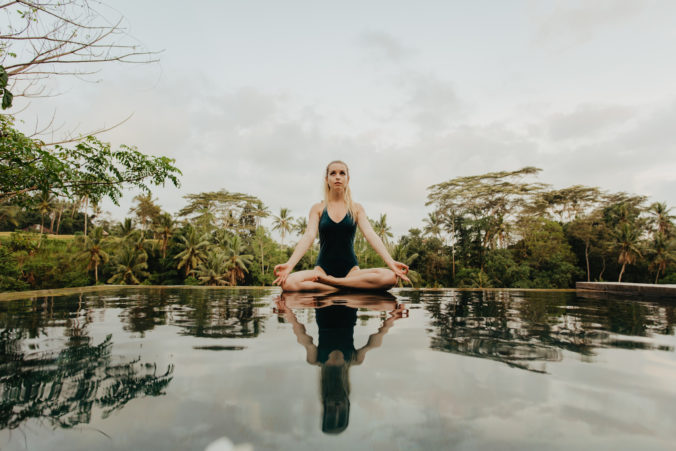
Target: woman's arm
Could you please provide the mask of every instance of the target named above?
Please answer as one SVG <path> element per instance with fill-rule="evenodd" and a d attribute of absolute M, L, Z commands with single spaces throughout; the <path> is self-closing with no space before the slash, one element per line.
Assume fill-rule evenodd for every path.
<path fill-rule="evenodd" d="M 306 351 L 306 359 L 309 364 L 317 364 L 317 355 L 318 351 L 316 345 L 314 345 L 312 337 L 307 334 L 305 326 L 299 322 L 296 316 L 292 310 L 286 306 L 284 300 L 280 298 L 277 302 L 278 313 L 282 314 L 286 321 L 288 321 L 292 326 L 293 331 L 297 338 L 297 342 L 305 347 Z"/>
<path fill-rule="evenodd" d="M 400 262 L 395 261 L 390 255 L 386 247 L 380 238 L 373 229 L 364 209 L 360 204 L 356 204 L 357 216 L 357 222 L 360 229 L 365 238 L 375 251 L 379 255 L 382 257 L 386 264 L 395 274 L 399 278 L 408 282 L 411 281 L 405 276 L 409 269 L 408 266 Z"/>
<path fill-rule="evenodd" d="M 356 363 L 361 364 L 365 357 L 366 353 L 370 350 L 381 346 L 385 335 L 394 324 L 395 320 L 402 318 L 404 314 L 408 312 L 403 304 L 398 304 L 390 313 L 390 315 L 384 322 L 377 332 L 369 336 L 367 343 L 356 352 Z"/>
<path fill-rule="evenodd" d="M 318 228 L 319 220 L 322 209 L 322 204 L 318 203 L 313 206 L 310 211 L 308 221 L 308 225 L 304 234 L 297 244 L 290 258 L 286 263 L 275 266 L 274 273 L 277 277 L 273 283 L 279 285 L 283 284 L 286 279 L 293 269 L 313 243 L 318 232 Z"/>

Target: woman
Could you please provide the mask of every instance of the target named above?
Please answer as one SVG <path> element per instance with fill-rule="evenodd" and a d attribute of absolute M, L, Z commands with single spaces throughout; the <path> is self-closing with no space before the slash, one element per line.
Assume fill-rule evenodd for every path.
<path fill-rule="evenodd" d="M 275 266 L 274 273 L 277 277 L 273 283 L 280 285 L 284 291 L 335 291 L 342 288 L 355 289 L 386 290 L 394 286 L 398 278 L 410 282 L 406 275 L 409 267 L 392 259 L 382 241 L 375 233 L 362 206 L 352 201 L 349 185 L 349 169 L 343 161 L 333 161 L 327 165 L 324 184 L 324 201 L 316 204 L 311 208 L 306 232 L 298 243 L 292 255 L 286 263 Z M 355 232 L 357 225 L 369 243 L 387 264 L 388 268 L 360 269 L 353 248 Z M 318 231 L 320 236 L 320 251 L 314 270 L 299 271 L 291 274 L 294 267 L 314 242 Z"/>

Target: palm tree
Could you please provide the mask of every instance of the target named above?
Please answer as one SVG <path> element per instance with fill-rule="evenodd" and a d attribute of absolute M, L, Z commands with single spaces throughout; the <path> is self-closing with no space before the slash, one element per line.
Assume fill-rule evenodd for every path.
<path fill-rule="evenodd" d="M 269 209 L 264 205 L 262 201 L 258 200 L 254 203 L 254 206 L 250 213 L 255 217 L 256 228 L 260 227 L 261 223 L 261 219 L 270 215 Z"/>
<path fill-rule="evenodd" d="M 664 273 L 668 264 L 676 260 L 676 252 L 674 248 L 674 240 L 667 240 L 663 234 L 657 233 L 653 241 L 651 252 L 653 256 L 652 261 L 650 265 L 650 269 L 656 269 L 656 274 L 655 283 L 657 285 L 660 272 Z"/>
<path fill-rule="evenodd" d="M 49 192 L 43 192 L 39 200 L 38 206 L 38 210 L 41 216 L 41 225 L 40 234 L 42 234 L 44 229 L 44 216 L 49 213 L 52 209 L 52 205 L 53 199 Z"/>
<path fill-rule="evenodd" d="M 155 204 L 156 199 L 153 199 L 151 193 L 144 194 L 139 194 L 132 199 L 138 203 L 130 209 L 128 213 L 135 213 L 141 223 L 142 230 L 146 230 L 149 222 L 151 222 L 160 215 L 161 211 L 160 207 Z"/>
<path fill-rule="evenodd" d="M 297 235 L 302 236 L 305 232 L 307 228 L 307 218 L 303 217 L 299 217 L 293 225 L 293 229 Z"/>
<path fill-rule="evenodd" d="M 94 270 L 95 278 L 95 283 L 98 284 L 98 268 L 101 263 L 105 263 L 109 261 L 109 254 L 103 250 L 102 246 L 104 243 L 103 231 L 102 227 L 97 227 L 92 230 L 88 236 L 84 237 L 83 244 L 83 250 L 79 253 L 78 257 L 87 260 L 88 263 L 87 270 Z"/>
<path fill-rule="evenodd" d="M 657 227 L 657 233 L 662 234 L 665 238 L 669 238 L 671 236 L 673 229 L 673 221 L 676 217 L 669 214 L 670 210 L 665 203 L 655 202 L 649 207 L 649 211 L 654 214 L 653 220 Z"/>
<path fill-rule="evenodd" d="M 116 263 L 113 271 L 113 275 L 109 278 L 108 283 L 139 284 L 141 278 L 149 277 L 147 261 L 147 255 L 142 253 L 138 253 L 136 248 L 130 245 L 126 245 L 121 248 L 120 253 L 116 255 L 115 262 Z"/>
<path fill-rule="evenodd" d="M 261 220 L 271 214 L 267 206 L 264 205 L 262 201 L 256 200 L 253 205 L 251 212 L 255 219 L 255 233 L 258 237 L 259 234 L 258 231 L 261 226 Z M 261 236 L 259 240 L 261 256 L 261 274 L 264 274 L 265 270 L 264 259 L 264 241 Z M 265 231 L 263 228 L 263 235 L 265 235 Z"/>
<path fill-rule="evenodd" d="M 423 230 L 426 235 L 430 235 L 435 237 L 440 238 L 443 223 L 440 214 L 437 212 L 431 212 L 433 213 L 428 213 L 428 217 L 423 220 L 425 224 L 424 230 Z"/>
<path fill-rule="evenodd" d="M 226 256 L 227 268 L 230 274 L 230 285 L 234 286 L 237 285 L 237 279 L 241 280 L 244 279 L 244 274 L 248 272 L 247 266 L 251 265 L 253 258 L 253 256 L 249 254 L 244 254 L 246 247 L 239 236 L 235 235 L 230 241 Z"/>
<path fill-rule="evenodd" d="M 229 247 L 232 234 L 224 229 L 220 228 L 213 231 L 210 238 L 212 243 L 223 251 L 226 251 Z"/>
<path fill-rule="evenodd" d="M 638 230 L 630 225 L 628 222 L 623 222 L 613 234 L 620 251 L 618 258 L 618 263 L 622 264 L 621 270 L 619 275 L 618 282 L 620 282 L 626 266 L 628 264 L 633 264 L 639 256 L 641 258 L 641 253 L 638 246 L 639 236 Z"/>
<path fill-rule="evenodd" d="M 376 234 L 380 237 L 383 242 L 387 244 L 389 242 L 388 237 L 392 237 L 391 228 L 387 223 L 386 214 L 381 214 L 378 220 L 373 223 L 373 228 Z"/>
<path fill-rule="evenodd" d="M 56 216 L 56 229 L 55 234 L 58 235 L 59 233 L 62 215 L 64 211 L 69 204 L 67 202 L 61 201 L 57 201 L 55 202 L 58 207 L 58 216 Z"/>
<path fill-rule="evenodd" d="M 19 207 L 14 205 L 0 205 L 0 221 L 6 221 L 14 225 L 14 226 L 18 226 L 19 223 L 18 218 L 19 212 L 21 211 Z"/>
<path fill-rule="evenodd" d="M 136 230 L 130 235 L 126 239 L 127 242 L 131 244 L 139 255 L 143 254 L 147 260 L 148 257 L 148 250 L 151 246 L 150 242 L 146 237 L 146 232 L 142 230 Z"/>
<path fill-rule="evenodd" d="M 123 239 L 127 239 L 131 234 L 135 232 L 134 222 L 132 218 L 125 218 L 123 222 L 118 225 L 116 229 L 116 233 Z"/>
<path fill-rule="evenodd" d="M 218 286 L 227 285 L 230 283 L 227 279 L 229 276 L 228 263 L 224 254 L 218 250 L 207 252 L 205 260 L 200 263 L 194 271 L 198 279 L 200 284 L 212 286 Z"/>
<path fill-rule="evenodd" d="M 398 243 L 392 250 L 392 257 L 397 261 L 402 262 L 408 266 L 411 266 L 415 260 L 419 257 L 419 253 L 413 253 L 412 255 L 408 255 L 408 246 L 404 246 Z M 419 286 L 422 281 L 422 277 L 417 271 L 409 269 L 409 273 L 407 275 L 411 281 L 412 285 L 415 287 Z M 399 287 L 403 287 L 403 282 L 401 279 L 397 279 L 397 284 Z"/>
<path fill-rule="evenodd" d="M 284 239 L 287 233 L 291 232 L 293 228 L 292 224 L 294 218 L 289 215 L 289 209 L 285 208 L 281 208 L 279 216 L 274 216 L 273 230 L 279 230 L 281 237 L 282 241 L 282 245 L 284 245 Z"/>
<path fill-rule="evenodd" d="M 185 275 L 188 276 L 192 270 L 198 266 L 206 257 L 205 253 L 210 245 L 207 234 L 199 236 L 196 230 L 191 226 L 186 234 L 180 236 L 180 241 L 179 245 L 183 250 L 174 258 L 179 260 L 177 268 L 178 269 L 185 267 Z"/>
<path fill-rule="evenodd" d="M 164 213 L 158 217 L 155 226 L 155 232 L 160 239 L 160 245 L 162 252 L 162 258 L 166 258 L 166 252 L 169 240 L 176 230 L 176 225 L 174 221 L 169 213 Z"/>

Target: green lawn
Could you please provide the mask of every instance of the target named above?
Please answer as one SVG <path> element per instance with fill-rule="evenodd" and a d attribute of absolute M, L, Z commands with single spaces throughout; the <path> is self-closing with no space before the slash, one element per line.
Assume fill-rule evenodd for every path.
<path fill-rule="evenodd" d="M 63 234 L 65 235 L 59 235 L 49 234 L 46 236 L 50 239 L 71 240 L 74 238 L 74 235 L 69 235 Z M 0 238 L 7 238 L 14 232 L 10 232 L 6 231 L 4 232 L 0 232 Z"/>

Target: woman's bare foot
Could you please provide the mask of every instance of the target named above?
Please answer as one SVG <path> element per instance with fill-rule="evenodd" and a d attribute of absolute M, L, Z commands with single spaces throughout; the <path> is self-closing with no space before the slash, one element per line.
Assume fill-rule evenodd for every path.
<path fill-rule="evenodd" d="M 331 276 L 325 274 L 318 271 L 316 277 L 314 281 L 324 284 L 332 286 L 338 286 L 339 280 L 338 278 Z"/>

